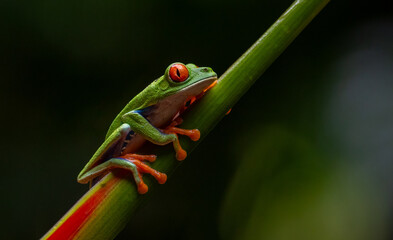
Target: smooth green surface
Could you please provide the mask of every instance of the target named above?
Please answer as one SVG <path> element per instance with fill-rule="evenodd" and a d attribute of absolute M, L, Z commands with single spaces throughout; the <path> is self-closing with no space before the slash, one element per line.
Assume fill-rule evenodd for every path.
<path fill-rule="evenodd" d="M 295 1 L 291 6 L 259 40 L 222 75 L 217 86 L 212 89 L 200 102 L 195 105 L 190 113 L 185 116 L 183 127 L 193 127 L 197 126 L 203 137 L 212 129 L 225 114 L 251 86 L 270 65 L 327 3 L 329 1 L 307 0 L 302 1 Z M 96 217 L 93 228 L 89 228 L 92 232 L 86 235 L 86 240 L 91 236 L 99 237 L 105 239 L 111 239 L 124 227 L 129 218 L 145 196 L 138 195 L 134 186 L 129 184 L 121 184 L 117 186 L 110 198 L 112 203 L 105 214 Z M 178 164 L 175 159 L 172 150 L 167 150 L 164 152 L 159 152 L 157 160 L 153 167 L 164 172 L 171 172 Z M 196 144 L 191 145 L 189 141 L 183 141 L 186 150 L 191 150 Z M 105 181 L 110 181 L 114 174 L 110 174 L 102 180 Z M 129 182 L 125 178 L 122 182 Z M 147 181 L 149 186 L 151 181 Z"/>

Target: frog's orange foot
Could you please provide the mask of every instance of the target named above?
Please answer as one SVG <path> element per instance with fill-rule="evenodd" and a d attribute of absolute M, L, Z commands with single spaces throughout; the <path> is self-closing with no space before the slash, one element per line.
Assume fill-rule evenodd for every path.
<path fill-rule="evenodd" d="M 170 126 L 164 130 L 167 133 L 178 134 L 187 136 L 193 141 L 198 141 L 200 138 L 200 131 L 198 129 L 194 129 L 188 130 Z"/>
<path fill-rule="evenodd" d="M 187 136 L 193 141 L 198 141 L 200 138 L 200 131 L 197 129 L 190 129 L 192 130 L 183 129 L 175 127 L 176 126 L 180 124 L 181 124 L 182 120 L 181 118 L 176 118 L 168 127 L 163 130 L 164 133 L 171 134 L 175 134 L 177 137 L 175 141 L 173 141 L 173 145 L 176 153 L 176 156 L 177 160 L 181 161 L 185 159 L 187 157 L 187 153 L 181 146 L 178 138 L 178 134 Z"/>
<path fill-rule="evenodd" d="M 156 157 L 155 155 L 146 155 L 130 154 L 126 154 L 120 157 L 122 158 L 129 161 L 135 165 L 137 169 L 138 178 L 134 177 L 137 184 L 138 192 L 138 193 L 143 194 L 144 194 L 148 191 L 148 187 L 144 182 L 142 177 L 144 173 L 147 173 L 151 175 L 157 180 L 159 184 L 163 184 L 165 183 L 167 179 L 167 175 L 156 170 L 150 167 L 141 161 L 146 160 L 151 162 L 155 161 Z"/>

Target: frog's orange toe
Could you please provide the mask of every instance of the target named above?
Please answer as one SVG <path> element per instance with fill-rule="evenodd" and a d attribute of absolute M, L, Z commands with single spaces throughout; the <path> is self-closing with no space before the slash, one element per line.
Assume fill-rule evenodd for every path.
<path fill-rule="evenodd" d="M 164 173 L 160 173 L 160 174 L 157 178 L 158 183 L 160 184 L 164 184 L 167 180 L 167 175 Z"/>
<path fill-rule="evenodd" d="M 148 192 L 148 187 L 142 180 L 138 185 L 138 193 L 140 194 L 144 194 Z"/>
<path fill-rule="evenodd" d="M 184 160 L 187 156 L 187 152 L 185 150 L 181 149 L 179 149 L 176 153 L 176 159 L 180 161 Z"/>
<path fill-rule="evenodd" d="M 192 129 L 191 131 L 190 129 L 190 134 L 188 135 L 192 141 L 198 141 L 200 138 L 200 131 L 197 129 Z"/>

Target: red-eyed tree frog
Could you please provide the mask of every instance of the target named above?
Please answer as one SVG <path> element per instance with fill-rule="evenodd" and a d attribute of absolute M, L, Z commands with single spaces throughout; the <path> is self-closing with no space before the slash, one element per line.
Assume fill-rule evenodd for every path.
<path fill-rule="evenodd" d="M 142 178 L 142 173 L 149 173 L 161 184 L 165 183 L 167 178 L 166 174 L 158 172 L 147 165 L 142 161 L 148 161 L 152 162 L 156 160 L 156 155 L 140 155 L 135 153 L 142 145 L 147 140 L 158 145 L 164 145 L 172 142 L 176 153 L 177 160 L 184 160 L 187 154 L 180 146 L 177 134 L 186 135 L 196 142 L 201 135 L 197 129 L 188 130 L 177 128 L 181 121 L 180 114 L 191 104 L 200 97 L 217 82 L 217 75 L 210 67 L 198 67 L 193 64 L 172 63 L 166 70 L 164 75 L 154 81 L 128 103 L 113 121 L 107 133 L 105 140 L 77 177 L 78 183 L 91 183 L 96 181 L 112 169 L 119 168 L 127 170 L 131 172 L 137 186 L 138 192 L 141 194 L 147 193 L 148 189 Z"/>

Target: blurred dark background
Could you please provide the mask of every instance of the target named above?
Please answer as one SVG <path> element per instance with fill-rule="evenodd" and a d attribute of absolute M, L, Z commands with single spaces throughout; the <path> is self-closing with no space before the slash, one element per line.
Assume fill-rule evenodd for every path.
<path fill-rule="evenodd" d="M 332 1 L 281 56 L 170 178 L 166 185 L 158 186 L 117 239 L 393 239 L 393 9 L 391 0 L 370 1 Z M 88 186 L 78 184 L 75 179 L 81 169 L 102 142 L 111 121 L 129 100 L 163 72 L 170 63 L 177 61 L 211 67 L 220 75 L 276 20 L 292 1 L 268 1 L 264 0 L 222 1 L 203 0 L 195 1 L 66 1 L 32 0 L 20 1 L 2 0 L 0 4 L 0 38 L 1 156 L 2 222 L 1 239 L 37 239 L 47 232 L 86 190 Z"/>

